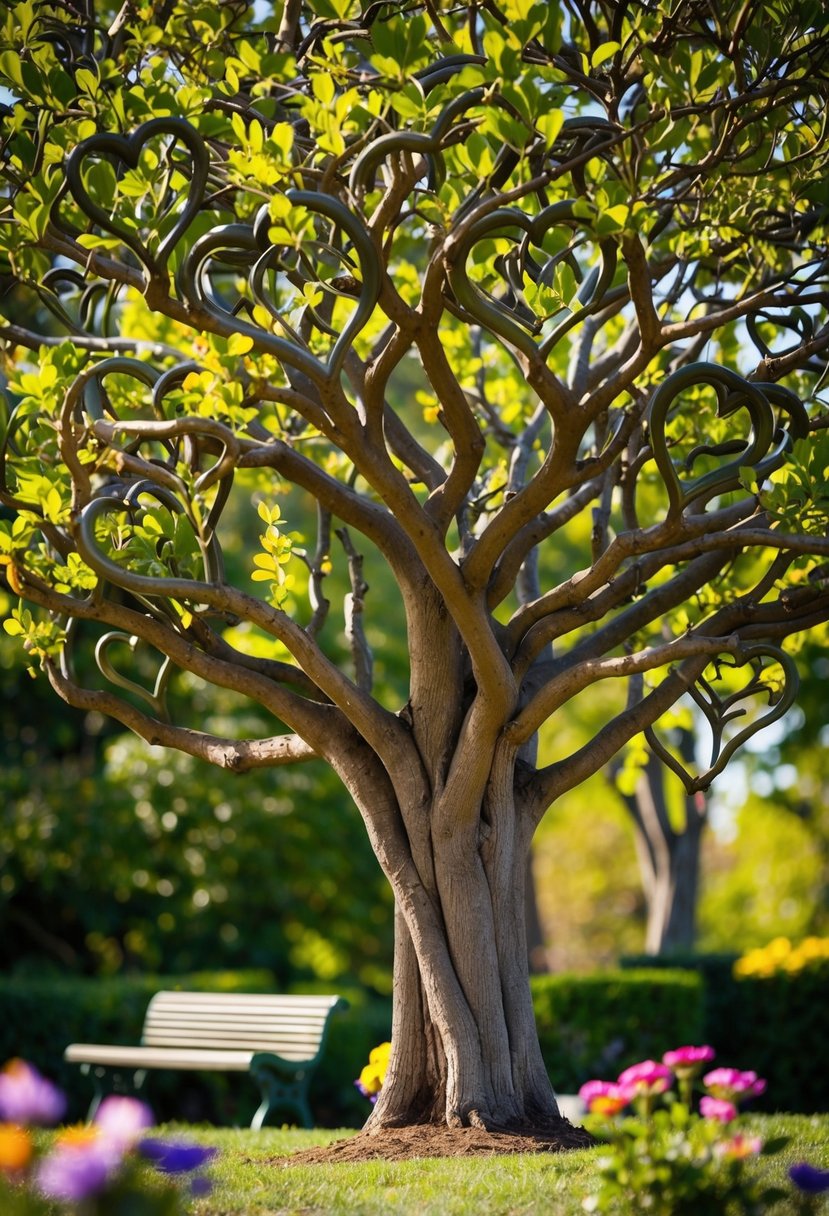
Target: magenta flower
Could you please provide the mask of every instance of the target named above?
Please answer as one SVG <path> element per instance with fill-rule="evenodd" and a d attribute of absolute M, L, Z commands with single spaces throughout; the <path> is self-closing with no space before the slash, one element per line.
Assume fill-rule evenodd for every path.
<path fill-rule="evenodd" d="M 116 1095 L 111 1095 L 103 1099 L 96 1113 L 94 1122 L 102 1137 L 125 1150 L 132 1146 L 146 1129 L 152 1126 L 154 1121 L 152 1112 L 146 1104 L 135 1098 Z"/>
<path fill-rule="evenodd" d="M 663 1093 L 670 1088 L 673 1079 L 671 1071 L 666 1065 L 650 1060 L 645 1060 L 626 1069 L 619 1075 L 618 1082 L 619 1086 L 630 1092 L 632 1096 L 641 1095 L 654 1095 Z"/>
<path fill-rule="evenodd" d="M 38 1188 L 47 1197 L 67 1202 L 79 1202 L 102 1191 L 120 1165 L 121 1155 L 104 1141 L 60 1147 L 40 1161 L 35 1177 Z"/>
<path fill-rule="evenodd" d="M 0 1074 L 0 1120 L 19 1125 L 50 1125 L 58 1122 L 65 1111 L 66 1101 L 60 1090 L 44 1077 L 31 1065 L 21 1059 L 13 1059 L 7 1063 Z"/>
<path fill-rule="evenodd" d="M 711 1061 L 715 1055 L 714 1049 L 709 1046 L 685 1046 L 666 1052 L 662 1058 L 663 1063 L 678 1073 L 682 1071 L 696 1071 L 704 1063 Z"/>
<path fill-rule="evenodd" d="M 732 1102 L 707 1095 L 700 1098 L 700 1113 L 704 1118 L 726 1123 L 732 1121 L 737 1115 L 737 1108 Z"/>
<path fill-rule="evenodd" d="M 820 1169 L 806 1162 L 800 1162 L 791 1166 L 788 1172 L 789 1177 L 798 1189 L 807 1194 L 817 1194 L 829 1191 L 829 1170 Z"/>
<path fill-rule="evenodd" d="M 597 1080 L 590 1080 L 582 1085 L 579 1091 L 579 1095 L 590 1113 L 609 1115 L 617 1114 L 631 1101 L 631 1092 L 615 1083 Z"/>
<path fill-rule="evenodd" d="M 766 1088 L 766 1081 L 758 1077 L 755 1071 L 742 1071 L 732 1068 L 718 1068 L 705 1075 L 702 1081 L 711 1094 L 716 1098 L 731 1102 L 738 1102 L 762 1094 Z"/>

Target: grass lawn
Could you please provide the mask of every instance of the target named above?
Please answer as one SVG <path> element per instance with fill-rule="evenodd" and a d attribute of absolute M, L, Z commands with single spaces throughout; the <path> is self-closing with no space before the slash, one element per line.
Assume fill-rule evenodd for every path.
<path fill-rule="evenodd" d="M 591 1191 L 596 1150 L 557 1154 L 420 1160 L 397 1163 L 378 1162 L 282 1168 L 269 1165 L 269 1158 L 342 1137 L 348 1132 L 265 1129 L 260 1132 L 210 1128 L 166 1128 L 221 1150 L 212 1170 L 215 1186 L 212 1196 L 194 1204 L 194 1216 L 335 1216 L 339 1213 L 356 1213 L 371 1216 L 514 1216 L 583 1216 L 582 1201 Z M 741 1129 L 768 1140 L 781 1135 L 791 1137 L 790 1145 L 775 1157 L 759 1160 L 755 1168 L 769 1171 L 773 1181 L 789 1187 L 785 1172 L 791 1163 L 805 1159 L 821 1167 L 829 1167 L 829 1116 L 758 1115 L 740 1120 Z M 786 1200 L 769 1209 L 770 1216 L 792 1216 L 801 1209 Z"/>

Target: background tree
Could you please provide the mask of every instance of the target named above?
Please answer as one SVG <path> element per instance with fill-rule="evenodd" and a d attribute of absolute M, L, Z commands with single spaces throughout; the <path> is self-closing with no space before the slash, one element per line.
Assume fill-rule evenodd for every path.
<path fill-rule="evenodd" d="M 793 701 L 795 669 L 780 642 L 829 617 L 820 557 L 827 552 L 825 500 L 829 449 L 816 396 L 826 346 L 826 104 L 829 28 L 820 4 L 755 3 L 707 7 L 488 0 L 457 7 L 286 3 L 279 17 L 254 28 L 247 5 L 98 6 L 86 16 L 28 1 L 9 9 L 0 64 L 14 101 L 4 122 L 2 242 L 11 278 L 59 317 L 68 340 L 45 342 L 12 319 L 3 329 L 15 406 L 5 441 L 1 499 L 17 514 L 2 539 L 8 582 L 23 602 L 7 624 L 68 703 L 113 717 L 145 738 L 237 771 L 325 758 L 351 793 L 396 900 L 394 1056 L 370 1127 L 417 1121 L 506 1126 L 553 1116 L 556 1105 L 537 1045 L 527 980 L 523 877 L 533 831 L 547 808 L 640 734 L 692 792 L 705 789 L 739 744 Z M 587 746 L 534 760 L 534 736 L 564 705 L 601 682 L 605 721 Z M 658 733 L 660 719 L 689 691 L 706 707 L 714 754 L 691 776 Z M 374 694 L 370 620 L 381 646 L 392 593 L 404 613 L 410 672 L 400 699 Z M 269 714 L 268 733 L 205 728 L 205 685 L 254 702 Z M 227 532 L 247 538 L 253 554 L 250 582 L 224 569 Z M 300 540 L 289 531 L 312 503 L 316 533 Z M 381 599 L 366 592 L 371 568 L 390 572 Z M 340 622 L 332 612 L 335 570 L 347 581 Z"/>

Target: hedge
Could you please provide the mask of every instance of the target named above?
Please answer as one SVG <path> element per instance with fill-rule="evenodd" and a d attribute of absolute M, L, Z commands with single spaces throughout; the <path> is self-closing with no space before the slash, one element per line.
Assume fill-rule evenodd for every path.
<path fill-rule="evenodd" d="M 703 1038 L 717 1051 L 717 1063 L 755 1071 L 768 1081 L 767 1091 L 755 1104 L 760 1109 L 804 1113 L 825 1112 L 829 1087 L 829 1051 L 826 1044 L 826 1020 L 829 1007 L 829 964 L 817 963 L 792 974 L 781 972 L 769 977 L 735 977 L 732 970 L 737 954 L 688 955 L 671 955 L 664 959 L 635 955 L 622 961 L 635 975 L 646 960 L 651 967 L 684 968 L 686 973 L 702 977 L 704 994 Z"/>
<path fill-rule="evenodd" d="M 697 1041 L 703 1026 L 703 984 L 698 976 L 686 971 L 645 970 L 637 971 L 616 970 L 583 975 L 563 974 L 532 976 L 531 985 L 541 1048 L 552 1081 L 558 1092 L 575 1092 L 588 1078 L 614 1079 L 622 1069 L 645 1058 L 659 1058 L 667 1049 Z"/>
<path fill-rule="evenodd" d="M 553 1083 L 559 1092 L 570 1092 L 590 1076 L 615 1076 L 621 1067 L 699 1037 L 702 1014 L 701 986 L 697 975 L 660 971 L 626 972 L 533 977 L 532 986 L 542 1048 Z M 149 975 L 105 980 L 0 978 L 0 1060 L 23 1055 L 62 1086 L 70 1098 L 69 1118 L 83 1117 L 91 1092 L 90 1082 L 61 1058 L 65 1046 L 70 1042 L 137 1043 L 150 996 L 161 988 L 243 991 L 273 991 L 273 977 L 266 971 L 201 973 L 171 977 Z M 360 1126 L 370 1109 L 353 1085 L 373 1046 L 390 1036 L 391 1004 L 358 990 L 338 989 L 349 1002 L 349 1009 L 333 1018 L 326 1051 L 312 1083 L 311 1104 L 319 1126 Z M 147 1080 L 147 1095 L 158 1118 L 247 1124 L 257 1103 L 257 1092 L 246 1075 L 152 1072 Z"/>

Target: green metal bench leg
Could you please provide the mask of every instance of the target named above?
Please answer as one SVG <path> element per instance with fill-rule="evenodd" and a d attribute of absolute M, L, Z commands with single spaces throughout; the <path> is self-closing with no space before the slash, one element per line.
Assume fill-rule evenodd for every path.
<path fill-rule="evenodd" d="M 269 1061 L 254 1058 L 251 1064 L 251 1074 L 259 1086 L 262 1100 L 251 1122 L 251 1128 L 257 1130 L 261 1128 L 272 1111 L 279 1109 L 295 1111 L 299 1117 L 300 1125 L 306 1128 L 313 1128 L 313 1118 L 307 1099 L 307 1091 L 310 1077 L 305 1071 L 296 1072 L 289 1080 L 279 1073 Z"/>
<path fill-rule="evenodd" d="M 87 1121 L 92 1122 L 101 1103 L 108 1094 L 123 1092 L 130 1094 L 138 1094 L 143 1087 L 148 1071 L 140 1068 L 132 1074 L 131 1080 L 126 1079 L 124 1073 L 104 1066 L 85 1063 L 80 1065 L 81 1074 L 90 1077 L 93 1083 L 93 1096 L 87 1114 Z"/>

